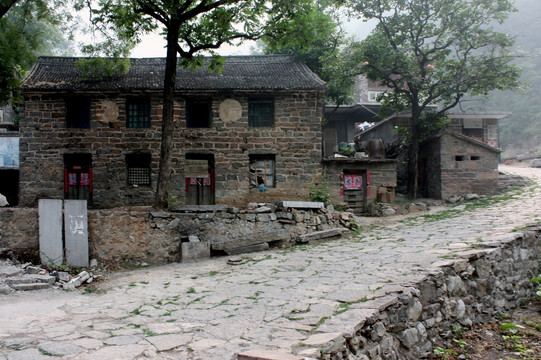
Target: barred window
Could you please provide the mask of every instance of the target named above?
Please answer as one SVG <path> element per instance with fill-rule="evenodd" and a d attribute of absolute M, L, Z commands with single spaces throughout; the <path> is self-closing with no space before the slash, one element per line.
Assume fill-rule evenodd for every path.
<path fill-rule="evenodd" d="M 257 187 L 261 184 L 267 187 L 275 187 L 275 155 L 268 155 L 250 155 L 250 164 L 249 168 L 250 172 L 250 187 Z"/>
<path fill-rule="evenodd" d="M 271 99 L 249 99 L 249 127 L 270 127 L 274 126 L 274 101 Z"/>
<path fill-rule="evenodd" d="M 126 128 L 150 128 L 150 100 L 146 98 L 134 98 L 132 99 L 128 99 L 126 105 Z"/>
<path fill-rule="evenodd" d="M 151 158 L 150 154 L 126 154 L 127 174 L 127 185 L 147 186 L 151 186 Z"/>

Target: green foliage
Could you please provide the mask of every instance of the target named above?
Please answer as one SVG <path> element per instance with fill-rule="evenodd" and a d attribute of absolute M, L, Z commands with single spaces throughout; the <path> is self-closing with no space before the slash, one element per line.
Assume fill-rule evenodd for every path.
<path fill-rule="evenodd" d="M 311 201 L 318 202 L 323 202 L 326 207 L 330 199 L 330 194 L 329 187 L 326 174 L 322 175 L 322 181 L 316 182 L 315 176 L 314 176 L 310 185 L 309 194 Z"/>
<path fill-rule="evenodd" d="M 271 34 L 262 38 L 263 52 L 267 54 L 289 54 L 295 56 L 304 63 L 327 83 L 326 99 L 330 102 L 336 104 L 349 103 L 352 99 L 352 87 L 355 79 L 346 70 L 350 65 L 347 56 L 339 56 L 340 51 L 349 40 L 344 35 L 336 9 L 330 2 L 317 1 L 312 6 L 312 2 L 306 2 L 304 11 L 287 22 L 282 23 L 274 28 Z"/>
<path fill-rule="evenodd" d="M 442 116 L 437 113 L 433 111 L 428 111 L 422 113 L 419 118 L 418 122 L 418 126 L 420 134 L 419 137 L 419 141 L 422 142 L 426 140 L 437 133 L 445 128 L 451 121 L 448 117 Z M 398 133 L 400 142 L 407 144 L 411 142 L 411 133 L 407 127 L 397 127 L 393 130 Z"/>
<path fill-rule="evenodd" d="M 79 58 L 75 65 L 78 69 L 82 71 L 84 80 L 99 80 L 120 74 L 124 74 L 128 72 L 130 67 L 130 60 L 127 58 Z"/>
<path fill-rule="evenodd" d="M 490 24 L 503 22 L 514 9 L 511 0 L 420 0 L 414 1 L 392 0 L 360 1 L 346 3 L 352 16 L 378 22 L 371 34 L 363 41 L 352 45 L 349 53 L 355 60 L 357 72 L 392 89 L 380 97 L 385 111 L 410 110 L 413 129 L 408 171 L 408 190 L 411 197 L 416 197 L 418 146 L 420 139 L 419 117 L 432 106 L 439 105 L 433 119 L 439 119 L 449 110 L 456 106 L 465 95 L 486 95 L 492 90 L 515 89 L 519 86 L 520 69 L 510 62 L 514 59 L 509 52 L 514 40 L 505 34 L 495 31 Z"/>
<path fill-rule="evenodd" d="M 167 208 L 167 192 L 170 186 L 173 138 L 173 116 L 176 67 L 179 56 L 181 66 L 201 66 L 204 60 L 200 55 L 205 52 L 214 56 L 209 65 L 210 70 L 219 70 L 223 63 L 214 51 L 224 44 L 234 44 L 248 39 L 257 40 L 264 36 L 277 37 L 282 29 L 287 29 L 296 18 L 303 15 L 313 2 L 312 0 L 257 0 L 253 1 L 233 0 L 161 1 L 119 0 L 76 0 L 76 9 L 88 7 L 91 15 L 91 20 L 97 41 L 85 50 L 94 57 L 106 55 L 108 57 L 119 58 L 127 56 L 131 48 L 140 41 L 141 36 L 160 27 L 167 41 L 167 53 L 164 80 L 163 112 L 162 123 L 162 155 L 160 161 L 157 186 L 154 207 L 161 209 Z"/>
<path fill-rule="evenodd" d="M 531 279 L 530 282 L 535 283 L 537 284 L 537 288 L 536 295 L 537 297 L 541 298 L 541 273 L 540 275 L 536 277 Z"/>
<path fill-rule="evenodd" d="M 66 0 L 60 0 L 47 1 L 43 0 L 20 0 L 10 7 L 6 14 L 0 18 L 0 104 L 6 104 L 10 102 L 16 102 L 20 100 L 19 88 L 22 80 L 36 61 L 38 55 L 63 55 L 68 54 L 72 51 L 67 42 L 71 35 L 72 24 L 70 24 L 72 16 L 66 9 Z"/>

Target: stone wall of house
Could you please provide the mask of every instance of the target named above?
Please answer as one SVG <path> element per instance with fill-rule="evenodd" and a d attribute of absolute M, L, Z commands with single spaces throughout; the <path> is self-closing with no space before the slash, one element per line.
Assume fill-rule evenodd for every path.
<path fill-rule="evenodd" d="M 395 189 L 397 185 L 397 164 L 396 160 L 388 159 L 366 158 L 336 158 L 323 160 L 324 169 L 326 174 L 332 204 L 348 204 L 348 200 L 345 196 L 353 196 L 342 192 L 344 181 L 343 174 L 353 171 L 359 171 L 363 176 L 364 186 L 362 191 L 366 193 L 366 203 L 365 209 L 355 209 L 359 213 L 366 212 L 368 206 L 376 200 L 383 202 L 394 202 Z"/>
<path fill-rule="evenodd" d="M 461 140 L 449 135 L 443 135 L 441 139 L 441 198 L 446 199 L 454 195 L 465 195 L 470 193 L 490 195 L 498 192 L 498 153 L 481 146 L 475 145 L 467 141 Z"/>
<path fill-rule="evenodd" d="M 299 235 L 337 228 L 347 231 L 355 215 L 348 213 L 341 213 L 325 209 L 300 209 L 279 207 L 273 204 L 253 204 L 249 208 L 242 209 L 226 206 L 214 206 L 193 211 L 173 212 L 156 212 L 147 207 L 130 207 L 111 209 L 88 210 L 89 255 L 101 262 L 119 264 L 125 262 L 137 263 L 142 262 L 161 264 L 181 260 L 181 242 L 188 242 L 195 237 L 200 241 L 208 242 L 215 254 L 237 253 L 262 250 L 275 246 L 291 246 Z M 6 209 L 0 208 L 0 241 L 17 254 L 26 255 L 37 255 L 39 248 L 39 233 L 38 212 L 37 208 L 20 208 Z"/>
<path fill-rule="evenodd" d="M 315 91 L 257 93 L 253 92 L 233 92 L 226 94 L 214 92 L 187 93 L 176 99 L 171 196 L 182 204 L 186 199 L 184 169 L 187 154 L 205 154 L 214 160 L 216 185 L 215 190 L 216 203 L 243 207 L 248 201 L 293 200 L 308 200 L 308 184 L 313 174 L 320 172 L 321 140 L 322 93 Z M 40 198 L 64 198 L 64 154 L 91 154 L 93 174 L 93 208 L 104 208 L 152 204 L 157 181 L 160 149 L 162 108 L 160 93 L 131 92 L 82 94 L 91 98 L 91 114 L 90 129 L 73 129 L 66 126 L 66 99 L 77 94 L 48 94 L 44 93 L 26 94 L 24 114 L 21 118 L 21 132 L 20 206 L 35 206 Z M 274 157 L 276 186 L 263 193 L 250 189 L 249 155 L 270 155 Z M 274 99 L 274 126 L 265 128 L 248 127 L 248 99 L 253 96 L 263 96 Z M 151 186 L 131 186 L 127 185 L 126 154 L 145 153 L 151 156 Z M 145 95 L 151 99 L 150 128 L 126 129 L 126 98 Z M 186 98 L 204 97 L 212 99 L 211 124 L 209 128 L 186 128 Z M 225 100 L 238 102 L 241 111 L 235 116 L 221 107 Z"/>
<path fill-rule="evenodd" d="M 30 259 L 39 259 L 39 226 L 38 213 L 37 209 L 27 208 L 0 208 L 0 248 L 7 247 L 15 253 Z"/>
<path fill-rule="evenodd" d="M 460 259 L 450 260 L 419 282 L 365 303 L 352 304 L 349 310 L 330 319 L 318 328 L 318 332 L 299 344 L 296 353 L 324 360 L 361 359 L 418 359 L 429 358 L 433 351 L 433 347 L 452 340 L 453 331 L 467 328 L 476 323 L 489 321 L 498 315 L 518 306 L 522 300 L 535 296 L 535 286 L 529 280 L 541 272 L 541 226 L 536 226 L 523 233 L 516 233 L 503 240 L 485 244 L 488 248 L 472 250 Z"/>

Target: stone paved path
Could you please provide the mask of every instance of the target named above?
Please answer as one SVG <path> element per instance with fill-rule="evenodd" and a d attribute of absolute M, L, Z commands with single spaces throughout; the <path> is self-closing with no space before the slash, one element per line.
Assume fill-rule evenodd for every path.
<path fill-rule="evenodd" d="M 541 222 L 541 188 L 536 185 L 522 189 L 510 200 L 472 211 L 457 209 L 434 215 L 389 222 L 386 227 L 364 228 L 360 234 L 344 240 L 253 254 L 240 265 L 229 265 L 226 258 L 216 258 L 196 264 L 176 264 L 118 274 L 102 285 L 103 293 L 84 294 L 80 292 L 38 291 L 0 297 L 0 359 L 53 359 L 52 355 L 68 359 L 231 359 L 234 353 L 254 349 L 270 349 L 291 352 L 291 347 L 307 338 L 309 332 L 324 329 L 326 319 L 343 310 L 345 304 L 370 300 L 402 286 L 419 280 L 439 263 L 471 248 L 480 241 L 494 240 L 520 226 Z M 526 175 L 541 185 L 541 169 L 502 167 L 502 171 Z"/>

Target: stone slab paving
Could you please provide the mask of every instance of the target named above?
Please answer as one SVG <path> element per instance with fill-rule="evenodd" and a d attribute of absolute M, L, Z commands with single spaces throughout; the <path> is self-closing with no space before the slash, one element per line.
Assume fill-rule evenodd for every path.
<path fill-rule="evenodd" d="M 302 245 L 289 249 L 250 254 L 238 265 L 229 265 L 227 257 L 210 259 L 196 263 L 176 264 L 116 274 L 101 286 L 102 293 L 83 294 L 79 291 L 65 292 L 46 290 L 0 296 L 0 359 L 192 359 L 231 359 L 236 352 L 273 351 L 291 353 L 293 346 L 308 339 L 313 334 L 325 330 L 327 338 L 352 316 L 362 316 L 376 308 L 384 295 L 421 280 L 427 273 L 461 253 L 470 250 L 482 241 L 494 241 L 518 227 L 541 222 L 541 188 L 534 185 L 519 191 L 512 199 L 472 211 L 464 210 L 410 218 L 403 221 L 380 219 L 387 226 L 365 227 L 359 234 L 349 238 L 310 245 Z M 527 175 L 541 185 L 541 169 L 502 167 L 503 171 Z"/>

